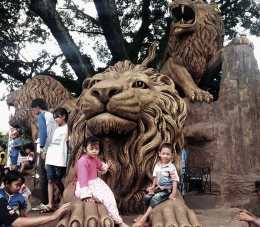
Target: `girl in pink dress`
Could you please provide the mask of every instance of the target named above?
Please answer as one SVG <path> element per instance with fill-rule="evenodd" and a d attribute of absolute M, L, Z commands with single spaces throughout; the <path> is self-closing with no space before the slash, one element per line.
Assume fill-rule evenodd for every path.
<path fill-rule="evenodd" d="M 77 180 L 76 184 L 75 195 L 79 198 L 84 202 L 90 201 L 100 203 L 104 205 L 107 209 L 109 214 L 112 218 L 114 220 L 115 224 L 119 224 L 119 227 L 129 227 L 122 220 L 122 219 L 119 215 L 116 202 L 113 193 L 106 183 L 101 179 L 97 175 L 97 169 L 102 173 L 100 174 L 105 174 L 111 165 L 112 164 L 110 160 L 106 163 L 101 162 L 97 157 L 99 153 L 99 141 L 97 137 L 92 136 L 85 139 L 83 144 L 84 152 L 81 158 L 77 161 L 76 166 Z"/>

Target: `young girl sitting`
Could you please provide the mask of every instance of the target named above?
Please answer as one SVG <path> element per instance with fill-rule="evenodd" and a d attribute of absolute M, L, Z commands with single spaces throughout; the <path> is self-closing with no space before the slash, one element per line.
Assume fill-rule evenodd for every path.
<path fill-rule="evenodd" d="M 99 140 L 95 137 L 89 137 L 83 142 L 84 152 L 81 158 L 77 161 L 76 166 L 77 180 L 76 184 L 75 195 L 79 198 L 84 202 L 88 202 L 88 201 L 100 203 L 104 205 L 107 209 L 109 214 L 112 218 L 114 220 L 115 224 L 119 224 L 119 227 L 126 227 L 129 226 L 125 224 L 119 214 L 114 196 L 111 190 L 105 182 L 97 176 L 97 170 L 101 170 L 101 174 L 105 174 L 111 165 L 112 164 L 110 160 L 106 163 L 101 162 L 97 157 L 99 153 L 100 149 L 99 144 Z"/>
<path fill-rule="evenodd" d="M 132 226 L 134 227 L 149 226 L 149 223 L 146 222 L 153 208 L 157 205 L 169 199 L 172 201 L 176 201 L 177 184 L 178 186 L 179 178 L 176 168 L 172 161 L 174 157 L 174 147 L 169 143 L 165 143 L 160 146 L 159 150 L 159 154 L 160 160 L 154 167 L 153 176 L 154 177 L 152 186 L 147 188 L 148 194 L 144 196 L 143 201 L 144 210 L 144 214 L 135 219 L 136 223 Z"/>

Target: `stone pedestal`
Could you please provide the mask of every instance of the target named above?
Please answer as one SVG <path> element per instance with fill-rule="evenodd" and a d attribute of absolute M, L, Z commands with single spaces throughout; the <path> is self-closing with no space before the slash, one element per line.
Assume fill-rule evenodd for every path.
<path fill-rule="evenodd" d="M 249 201 L 252 196 L 251 192 L 254 187 L 254 182 L 260 179 L 260 150 L 260 132 L 259 128 L 260 124 L 260 75 L 258 67 L 252 48 L 246 45 L 234 45 L 226 49 L 223 54 L 222 77 L 220 87 L 219 99 L 211 104 L 201 103 L 196 102 L 192 103 L 185 97 L 185 101 L 188 107 L 188 117 L 185 124 L 185 138 L 187 142 L 188 162 L 188 166 L 210 166 L 212 175 L 212 192 L 217 195 L 221 196 L 233 206 L 243 207 Z"/>

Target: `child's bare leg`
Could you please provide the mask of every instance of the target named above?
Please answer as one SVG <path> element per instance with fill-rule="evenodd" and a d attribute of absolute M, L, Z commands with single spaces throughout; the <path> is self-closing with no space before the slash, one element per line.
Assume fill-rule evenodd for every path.
<path fill-rule="evenodd" d="M 22 173 L 25 167 L 25 164 L 23 163 L 22 162 L 21 167 L 19 171 Z"/>
<path fill-rule="evenodd" d="M 54 181 L 52 180 L 48 180 L 48 195 L 49 201 L 48 208 L 49 206 L 52 210 L 53 206 L 53 200 L 54 194 L 53 196 L 54 192 Z"/>
<path fill-rule="evenodd" d="M 63 197 L 64 187 L 64 185 L 61 180 L 55 180 L 55 183 L 59 190 L 61 197 Z"/>
<path fill-rule="evenodd" d="M 143 216 L 141 217 L 140 221 L 143 222 L 147 220 L 149 216 L 149 215 L 151 212 L 153 208 L 150 206 L 149 206 L 147 210 Z"/>
<path fill-rule="evenodd" d="M 149 207 L 145 204 L 143 204 L 143 208 L 144 212 L 143 213 L 145 214 L 148 208 Z"/>
<path fill-rule="evenodd" d="M 147 210 L 143 216 L 133 225 L 131 226 L 134 227 L 139 227 L 140 226 L 148 219 L 149 215 L 151 212 L 153 208 L 150 206 L 149 206 Z"/>

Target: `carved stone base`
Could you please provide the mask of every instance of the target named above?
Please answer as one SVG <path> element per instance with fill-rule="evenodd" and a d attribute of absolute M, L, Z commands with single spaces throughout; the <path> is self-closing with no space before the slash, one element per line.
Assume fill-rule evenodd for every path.
<path fill-rule="evenodd" d="M 233 45 L 226 50 L 223 54 L 222 76 L 220 88 L 219 99 L 211 104 L 201 103 L 192 103 L 185 97 L 185 101 L 188 107 L 188 117 L 185 126 L 185 138 L 187 142 L 188 162 L 188 166 L 210 166 L 212 173 L 212 192 L 222 197 L 233 206 L 244 207 L 249 203 L 253 193 L 249 193 L 253 190 L 255 181 L 260 179 L 259 173 L 260 169 L 260 157 L 259 153 L 260 141 L 260 76 L 258 66 L 251 47 L 244 45 Z"/>

